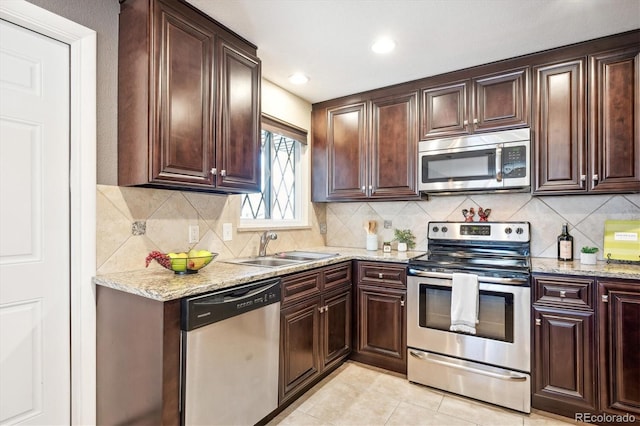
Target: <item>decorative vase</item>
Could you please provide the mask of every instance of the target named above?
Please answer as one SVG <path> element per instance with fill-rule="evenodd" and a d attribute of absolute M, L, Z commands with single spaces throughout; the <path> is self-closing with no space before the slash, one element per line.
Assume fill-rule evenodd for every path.
<path fill-rule="evenodd" d="M 596 259 L 597 253 L 585 253 L 581 252 L 580 255 L 580 260 L 581 264 L 595 265 L 596 263 Z"/>
<path fill-rule="evenodd" d="M 397 248 L 398 251 L 403 252 L 407 251 L 407 243 L 399 242 Z"/>

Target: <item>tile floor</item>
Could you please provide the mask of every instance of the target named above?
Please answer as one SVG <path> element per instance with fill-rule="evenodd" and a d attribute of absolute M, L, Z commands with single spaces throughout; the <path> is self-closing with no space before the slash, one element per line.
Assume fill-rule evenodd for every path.
<path fill-rule="evenodd" d="M 577 424 L 571 419 L 534 410 L 530 415 L 523 414 L 419 385 L 409 383 L 404 376 L 354 362 L 348 361 L 297 400 L 270 422 L 267 426 L 282 425 L 410 425 L 467 426 L 478 425 L 487 426 L 508 425 L 531 426 L 566 426 Z"/>

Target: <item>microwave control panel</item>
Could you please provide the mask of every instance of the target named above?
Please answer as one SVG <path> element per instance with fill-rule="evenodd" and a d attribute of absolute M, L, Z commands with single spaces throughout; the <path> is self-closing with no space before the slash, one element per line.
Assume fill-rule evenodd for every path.
<path fill-rule="evenodd" d="M 526 146 L 519 145 L 521 146 L 504 147 L 502 150 L 502 170 L 504 178 L 517 178 L 526 177 L 527 173 L 526 169 L 527 159 Z"/>

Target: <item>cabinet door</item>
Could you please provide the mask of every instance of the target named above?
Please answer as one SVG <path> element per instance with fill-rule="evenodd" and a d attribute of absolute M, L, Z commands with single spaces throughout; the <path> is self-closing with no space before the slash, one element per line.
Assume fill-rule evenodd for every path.
<path fill-rule="evenodd" d="M 281 404 L 298 390 L 315 377 L 321 370 L 320 359 L 320 298 L 315 298 L 294 305 L 281 311 L 281 332 L 279 404 Z"/>
<path fill-rule="evenodd" d="M 598 280 L 599 295 L 600 379 L 600 401 L 602 410 L 618 414 L 631 413 L 635 415 L 637 419 L 640 415 L 640 356 L 638 352 L 638 342 L 640 342 L 640 281 L 624 282 L 613 280 Z"/>
<path fill-rule="evenodd" d="M 468 109 L 467 105 L 468 89 L 469 84 L 467 80 L 447 85 L 424 89 L 421 92 L 422 101 L 421 130 L 420 139 L 430 139 L 465 134 L 469 134 L 468 121 Z"/>
<path fill-rule="evenodd" d="M 214 35 L 200 16 L 189 8 L 179 3 L 174 3 L 170 6 L 162 2 L 157 2 L 154 14 L 153 35 L 156 48 L 155 67 L 157 94 L 157 106 L 151 114 L 151 163 L 150 180 L 155 183 L 184 183 L 211 186 L 214 182 L 209 170 L 213 162 L 212 105 L 211 101 L 212 97 Z"/>
<path fill-rule="evenodd" d="M 261 183 L 260 166 L 260 63 L 257 58 L 250 56 L 236 49 L 231 45 L 221 41 L 219 48 L 221 68 L 220 74 L 220 115 L 218 129 L 218 148 L 216 166 L 216 181 L 218 187 L 240 192 L 259 192 Z"/>
<path fill-rule="evenodd" d="M 534 348 L 533 361 L 533 394 L 532 399 L 534 407 L 548 410 L 571 417 L 577 412 L 592 412 L 596 411 L 595 360 L 594 312 L 568 311 L 534 306 L 533 311 L 534 324 L 533 337 Z"/>
<path fill-rule="evenodd" d="M 351 288 L 349 287 L 324 296 L 323 299 L 321 321 L 322 327 L 321 331 L 322 343 L 322 351 L 323 369 L 328 368 L 349 354 L 351 350 L 351 311 L 352 305 L 351 292 Z"/>
<path fill-rule="evenodd" d="M 417 92 L 410 93 L 377 99 L 371 101 L 371 131 L 370 154 L 371 159 L 370 178 L 368 193 L 371 198 L 389 198 L 418 196 L 416 171 L 417 155 Z"/>
<path fill-rule="evenodd" d="M 542 66 L 534 68 L 534 113 L 533 120 L 534 134 L 534 192 L 540 194 L 556 192 L 586 192 L 587 188 L 585 182 L 587 170 L 585 121 L 586 117 L 585 84 L 584 75 L 586 68 L 584 58 Z"/>
<path fill-rule="evenodd" d="M 366 130 L 366 106 L 363 102 L 354 105 L 350 105 L 327 109 L 327 154 L 328 158 L 327 173 L 327 200 L 356 199 L 366 198 L 367 194 L 366 189 L 367 181 L 366 176 L 368 171 L 366 166 L 367 162 L 366 143 L 367 139 Z"/>
<path fill-rule="evenodd" d="M 407 351 L 404 301 L 406 297 L 406 290 L 390 289 L 380 287 L 359 285 L 357 289 L 357 308 L 358 312 L 357 325 L 356 348 L 357 354 L 354 359 L 397 372 L 406 373 L 406 359 Z"/>
<path fill-rule="evenodd" d="M 525 126 L 529 123 L 528 80 L 528 69 L 524 68 L 480 77 L 473 79 L 473 90 L 474 96 L 473 103 L 472 124 L 473 132 L 505 129 Z"/>
<path fill-rule="evenodd" d="M 590 57 L 590 136 L 592 163 L 592 175 L 589 179 L 592 191 L 614 192 L 619 191 L 640 191 L 640 48 L 637 44 L 630 48 L 607 52 Z"/>

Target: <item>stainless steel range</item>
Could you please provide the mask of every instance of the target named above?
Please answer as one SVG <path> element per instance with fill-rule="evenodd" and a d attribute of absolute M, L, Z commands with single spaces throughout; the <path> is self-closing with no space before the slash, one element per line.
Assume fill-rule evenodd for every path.
<path fill-rule="evenodd" d="M 528 222 L 430 222 L 428 228 L 428 253 L 409 262 L 407 309 L 408 380 L 419 383 L 528 413 L 530 408 L 530 227 Z"/>

